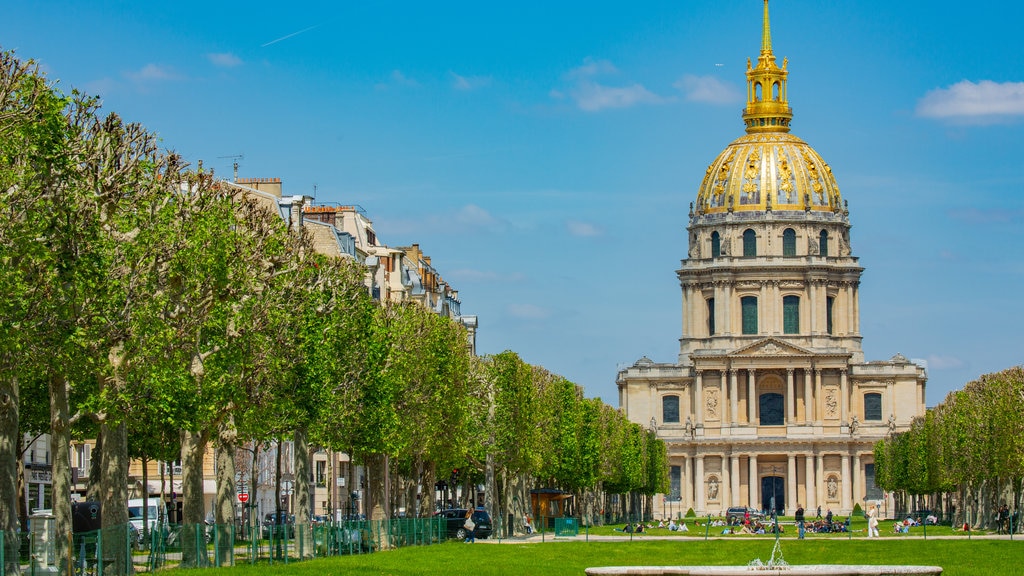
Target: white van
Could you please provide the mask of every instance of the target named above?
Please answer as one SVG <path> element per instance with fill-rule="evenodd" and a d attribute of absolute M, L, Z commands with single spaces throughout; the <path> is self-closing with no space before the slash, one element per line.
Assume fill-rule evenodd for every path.
<path fill-rule="evenodd" d="M 160 520 L 161 516 L 160 514 L 161 502 L 159 498 L 150 497 L 146 499 L 130 499 L 128 502 L 128 515 L 129 521 L 138 531 L 141 536 L 143 529 L 143 524 L 144 512 L 149 526 L 149 532 L 153 531 Z"/>

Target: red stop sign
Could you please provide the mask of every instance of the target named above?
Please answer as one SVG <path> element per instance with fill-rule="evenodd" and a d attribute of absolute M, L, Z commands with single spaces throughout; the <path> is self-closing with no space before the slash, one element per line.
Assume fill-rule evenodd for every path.
<path fill-rule="evenodd" d="M 248 493 L 238 493 L 238 499 L 241 503 L 245 503 L 248 501 L 249 497 Z"/>

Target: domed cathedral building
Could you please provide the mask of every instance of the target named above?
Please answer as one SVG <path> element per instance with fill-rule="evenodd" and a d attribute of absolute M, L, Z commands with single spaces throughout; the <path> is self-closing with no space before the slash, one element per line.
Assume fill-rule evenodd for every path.
<path fill-rule="evenodd" d="M 747 103 L 742 115 L 747 133 L 730 143 L 708 166 L 689 214 L 687 255 L 677 273 L 682 293 L 682 333 L 677 364 L 658 364 L 645 357 L 617 375 L 620 405 L 632 421 L 651 426 L 667 444 L 671 492 L 654 499 L 654 514 L 676 516 L 692 507 L 698 515 L 723 515 L 730 506 L 749 506 L 791 515 L 800 502 L 812 515 L 817 508 L 846 516 L 856 504 L 878 503 L 886 497 L 874 484 L 873 444 L 889 434 L 907 429 L 913 417 L 925 415 L 925 370 L 898 354 L 887 361 L 865 361 L 860 330 L 859 285 L 863 269 L 853 251 L 849 210 L 830 167 L 811 146 L 789 132 L 793 114 L 788 100 L 786 59 L 780 68 L 772 51 L 768 6 L 765 0 L 760 57 L 746 67 Z"/>

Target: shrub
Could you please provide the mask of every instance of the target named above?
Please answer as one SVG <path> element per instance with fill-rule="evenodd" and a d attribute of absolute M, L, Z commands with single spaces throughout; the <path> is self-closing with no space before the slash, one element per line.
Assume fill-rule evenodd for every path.
<path fill-rule="evenodd" d="M 695 518 L 696 516 L 694 511 L 692 507 L 687 510 L 685 517 L 688 518 Z"/>
<path fill-rule="evenodd" d="M 855 517 L 864 515 L 864 512 L 859 503 L 855 503 L 855 505 L 851 513 L 851 516 L 855 516 Z"/>

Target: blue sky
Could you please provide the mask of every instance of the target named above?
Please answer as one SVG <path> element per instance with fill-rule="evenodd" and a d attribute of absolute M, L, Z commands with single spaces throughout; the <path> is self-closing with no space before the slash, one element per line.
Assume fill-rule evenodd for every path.
<path fill-rule="evenodd" d="M 5 1 L 0 47 L 37 60 L 62 89 L 78 88 L 102 97 L 105 108 L 157 131 L 166 146 L 230 179 L 232 155 L 242 154 L 240 177 L 282 177 L 286 192 L 365 207 L 382 241 L 393 246 L 419 243 L 447 281 L 460 290 L 463 313 L 480 316 L 479 353 L 511 350 L 586 387 L 586 392 L 617 406 L 615 372 L 645 354 L 657 362 L 675 362 L 681 328 L 681 296 L 675 272 L 686 253 L 686 214 L 708 163 L 743 130 L 740 116 L 746 59 L 759 53 L 762 3 L 758 0 L 607 2 L 222 2 L 27 2 Z M 927 1 L 798 2 L 777 0 L 770 3 L 774 54 L 789 59 L 789 99 L 794 111 L 793 130 L 830 162 L 851 212 L 853 250 L 865 268 L 861 286 L 861 322 L 867 359 L 887 359 L 898 352 L 929 362 L 928 406 L 981 374 L 1020 364 L 1024 323 L 1024 56 L 1019 33 L 1024 11 L 1020 3 Z"/>

